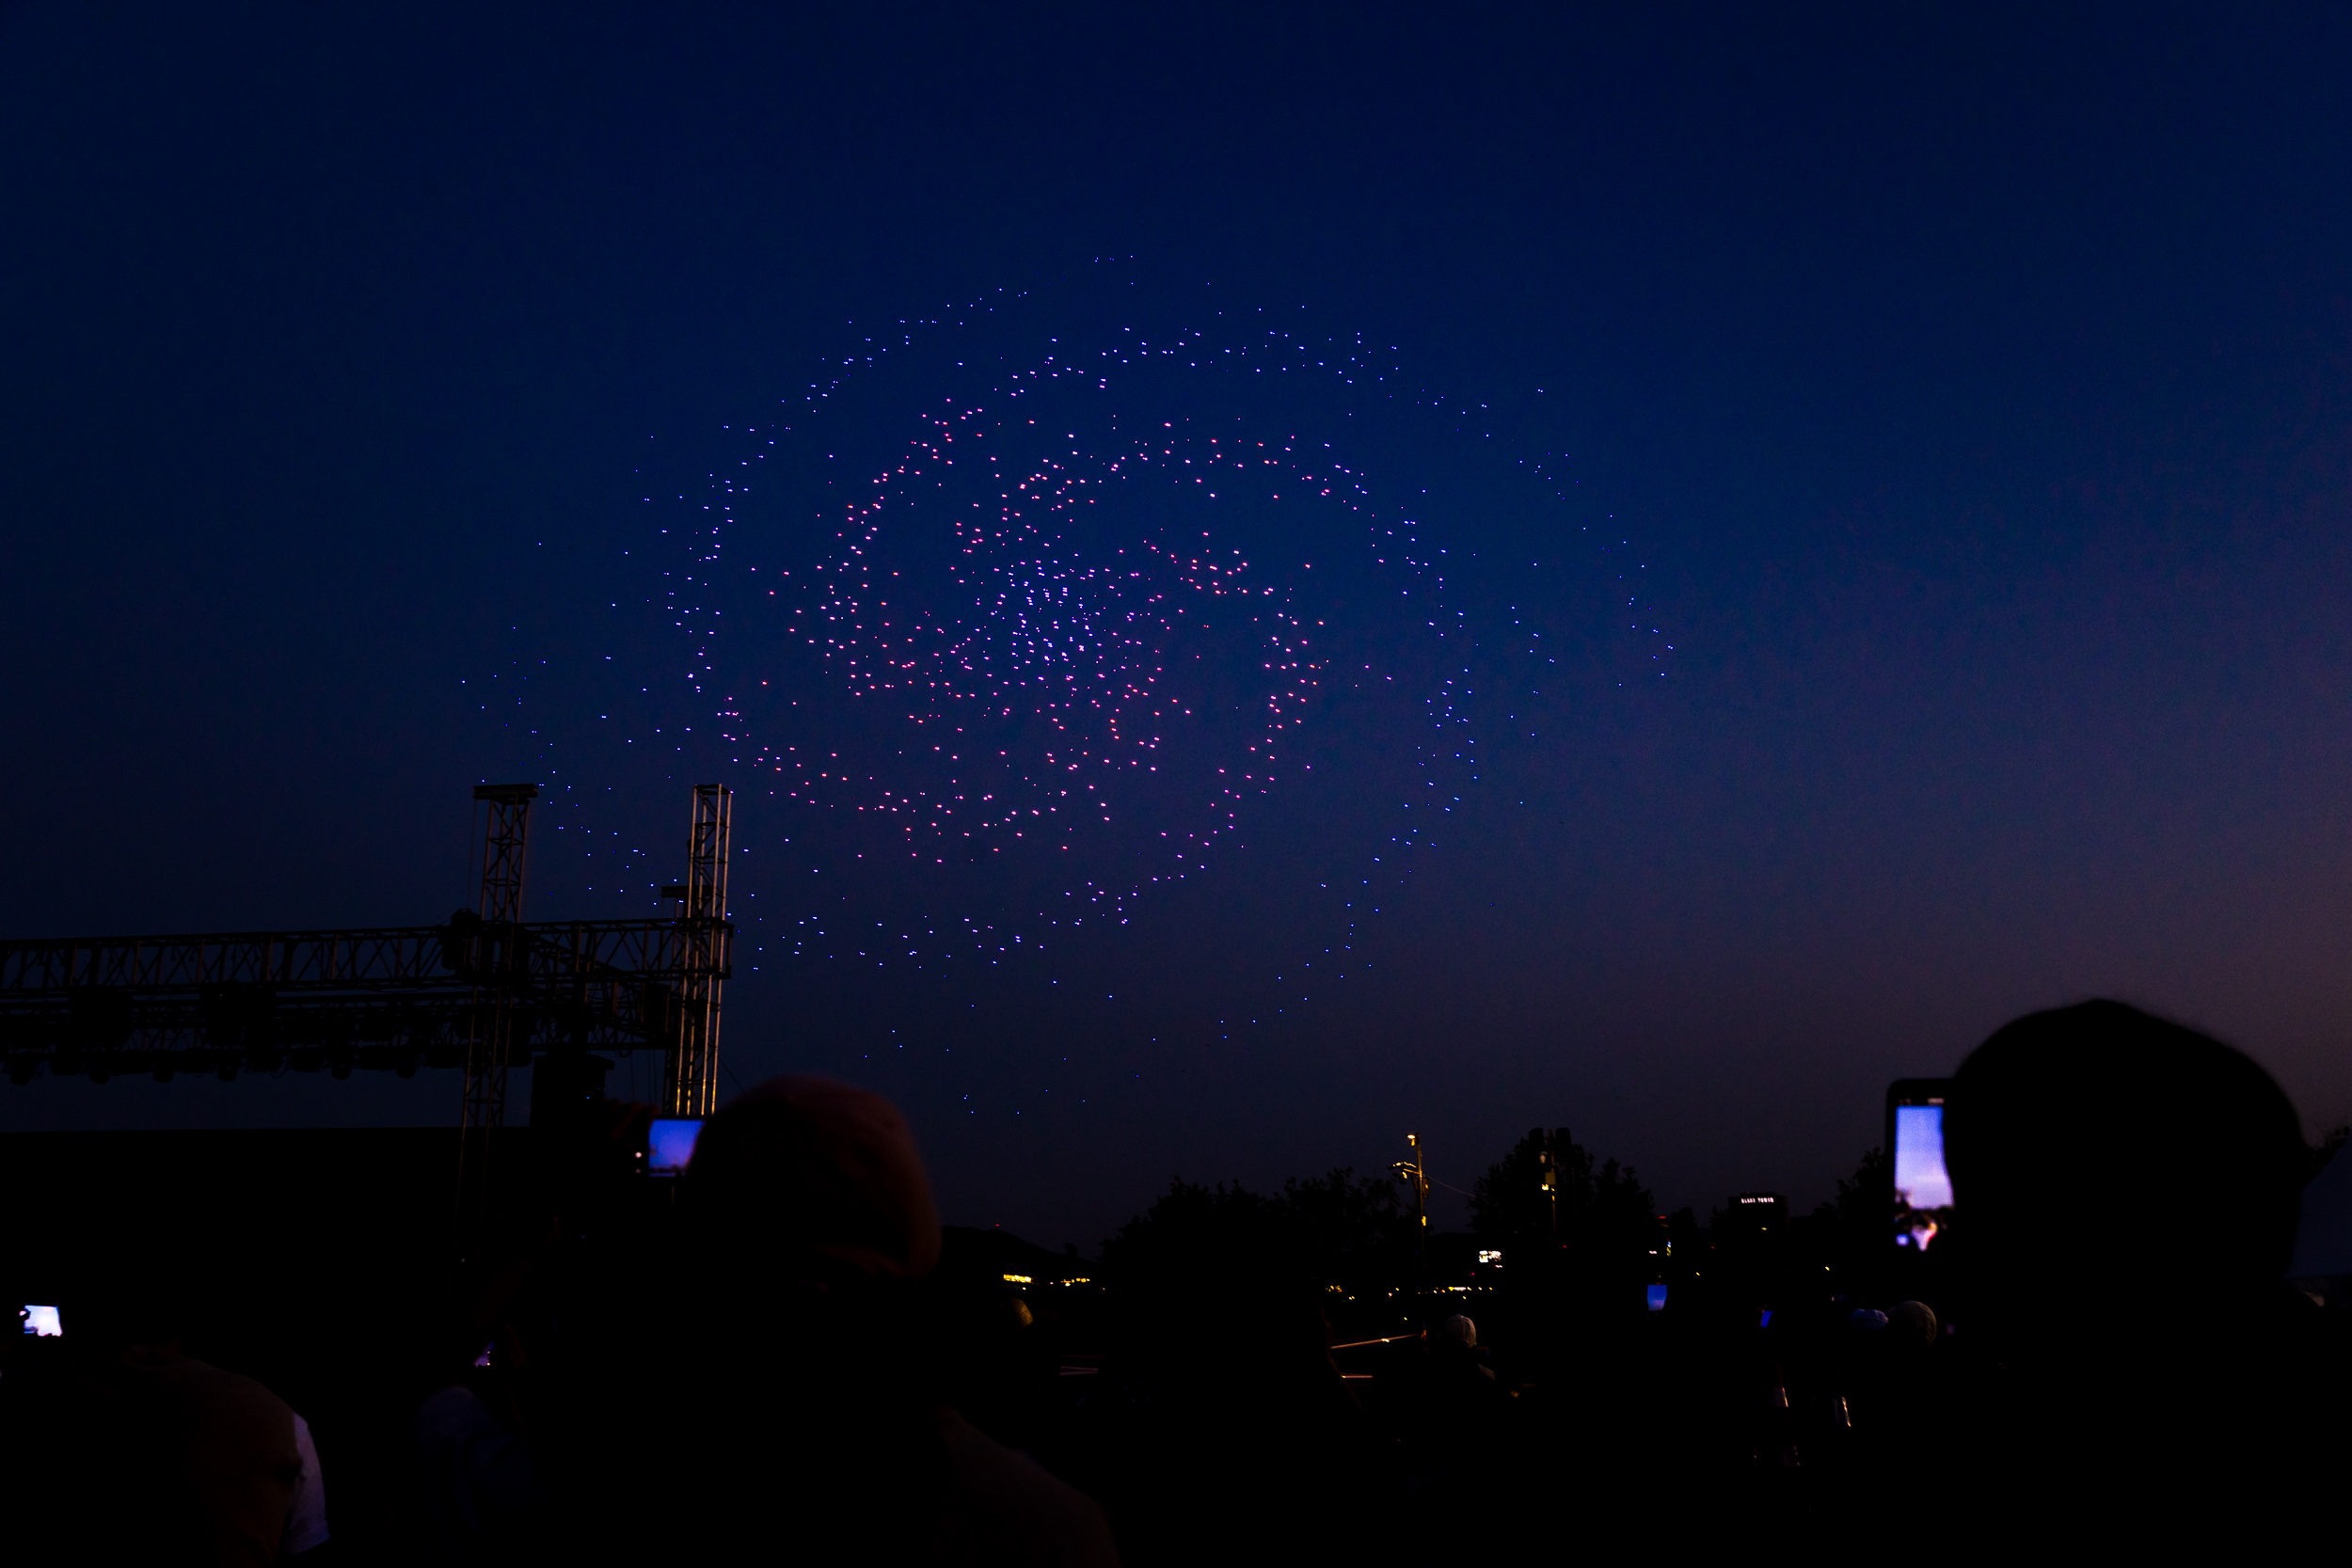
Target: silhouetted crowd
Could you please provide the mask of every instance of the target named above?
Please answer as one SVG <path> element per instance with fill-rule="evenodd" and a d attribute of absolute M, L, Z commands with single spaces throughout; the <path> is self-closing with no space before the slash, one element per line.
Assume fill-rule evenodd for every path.
<path fill-rule="evenodd" d="M 811 1077 L 771 1080 L 711 1118 L 668 1206 L 516 1239 L 438 1326 L 404 1442 L 409 1524 L 397 1541 L 342 1542 L 309 1423 L 261 1384 L 183 1354 L 169 1283 L 135 1260 L 56 1337 L 12 1337 L 0 1375 L 8 1561 L 580 1563 L 724 1562 L 1108 1563 L 1482 1561 L 1526 1554 L 1831 1551 L 1938 1557 L 1994 1549 L 2200 1552 L 2322 1540 L 2346 1461 L 2352 1315 L 2285 1280 L 2309 1161 L 2297 1114 L 2262 1068 L 2209 1037 L 2110 1002 L 2024 1017 L 1973 1052 L 1949 1085 L 1943 1125 L 1959 1223 L 1938 1244 L 1931 1298 L 1873 1299 L 1868 1285 L 1805 1285 L 1724 1252 L 1690 1275 L 1662 1310 L 1582 1289 L 1571 1265 L 1531 1255 L 1482 1336 L 1461 1292 L 1402 1292 L 1407 1329 L 1336 1345 L 1331 1289 L 1261 1257 L 1222 1269 L 1197 1257 L 1099 1293 L 1091 1317 L 944 1253 L 931 1191 L 903 1118 L 873 1094 Z"/>

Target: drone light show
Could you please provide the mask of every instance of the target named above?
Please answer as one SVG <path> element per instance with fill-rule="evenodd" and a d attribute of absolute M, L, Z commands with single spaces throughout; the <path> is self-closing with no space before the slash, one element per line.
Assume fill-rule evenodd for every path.
<path fill-rule="evenodd" d="M 647 544 L 628 555 L 640 603 L 669 641 L 645 670 L 620 666 L 592 726 L 548 724 L 547 770 L 569 781 L 557 876 L 647 897 L 667 863 L 596 815 L 613 782 L 728 778 L 743 801 L 736 913 L 758 970 L 789 963 L 933 974 L 1034 966 L 1081 944 L 1116 961 L 1118 932 L 1171 890 L 1279 878 L 1321 914 L 1268 969 L 1345 978 L 1356 938 L 1480 807 L 1524 800 L 1526 775 L 1584 707 L 1668 675 L 1673 640 L 1649 610 L 1640 554 L 1583 505 L 1562 457 L 1497 438 L 1505 415 L 1418 385 L 1390 345 L 1317 323 L 1310 310 L 1232 306 L 1211 291 L 1152 297 L 1106 269 L 1076 284 L 1007 294 L 868 331 L 758 421 L 723 431 L 700 474 L 646 489 Z"/>

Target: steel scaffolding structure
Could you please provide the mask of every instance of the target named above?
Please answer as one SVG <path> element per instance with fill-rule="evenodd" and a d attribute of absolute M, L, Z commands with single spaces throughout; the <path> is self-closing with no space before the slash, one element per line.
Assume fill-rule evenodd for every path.
<path fill-rule="evenodd" d="M 11 1082 L 23 1085 L 43 1071 L 100 1081 L 143 1071 L 165 1083 L 183 1072 L 326 1071 L 344 1079 L 355 1069 L 464 1068 L 456 1217 L 469 1252 L 489 1210 L 491 1134 L 504 1123 L 510 1069 L 538 1063 L 533 1093 L 552 1113 L 603 1082 L 596 1049 L 662 1051 L 665 1112 L 700 1117 L 715 1108 L 721 987 L 731 973 L 732 925 L 725 919 L 731 796 L 722 784 L 695 786 L 683 908 L 676 919 L 526 923 L 522 918 L 532 784 L 477 786 L 488 813 L 482 847 L 479 906 L 430 927 L 0 942 L 0 1054 Z"/>
<path fill-rule="evenodd" d="M 294 1071 L 414 1070 L 502 1061 L 508 1069 L 552 1051 L 661 1049 L 669 1059 L 664 1081 L 707 1083 L 714 1069 L 720 984 L 731 974 L 732 926 L 724 918 L 725 796 L 720 791 L 707 899 L 697 907 L 720 912 L 668 919 L 527 923 L 464 910 L 437 926 L 0 941 L 0 1060 L 20 1085 L 42 1072 L 104 1081 L 114 1076 Z M 504 1101 L 469 1074 L 467 1110 L 486 1128 L 503 1117 Z M 701 842 L 705 791 L 697 790 L 697 843 Z"/>
<path fill-rule="evenodd" d="M 349 1071 L 461 1067 L 484 1029 L 479 966 L 485 949 L 511 986 L 510 1065 L 553 1048 L 675 1050 L 690 987 L 707 963 L 722 980 L 730 973 L 732 927 L 691 933 L 683 920 L 528 923 L 511 927 L 495 948 L 485 942 L 481 920 L 469 910 L 437 927 L 0 942 L 0 1052 L 15 1083 L 42 1072 L 106 1078 L 148 1071 L 166 1081 L 182 1072 Z"/>
<path fill-rule="evenodd" d="M 731 825 L 731 791 L 716 784 L 695 786 L 682 928 L 690 952 L 680 990 L 681 1016 L 677 1049 L 669 1055 L 665 1092 L 669 1115 L 681 1117 L 707 1117 L 715 1109 L 722 975 L 716 964 L 717 948 L 725 939 L 726 894 Z"/>
<path fill-rule="evenodd" d="M 465 1082 L 460 1118 L 459 1206 L 461 1216 L 481 1212 L 486 1200 L 490 1132 L 503 1125 L 515 1018 L 518 1007 L 526 942 L 519 937 L 531 806 L 539 794 L 536 784 L 477 785 L 473 799 L 488 805 L 481 863 L 478 915 L 459 939 L 469 947 L 463 957 L 471 986 Z"/>

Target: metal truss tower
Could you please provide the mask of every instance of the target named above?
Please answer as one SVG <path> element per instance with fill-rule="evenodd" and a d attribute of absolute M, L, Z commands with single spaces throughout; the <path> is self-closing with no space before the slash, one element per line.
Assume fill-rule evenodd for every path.
<path fill-rule="evenodd" d="M 461 1069 L 476 1034 L 476 956 L 483 945 L 480 917 L 470 908 L 434 927 L 0 941 L 0 1048 L 11 1083 L 27 1084 L 42 1072 L 103 1081 L 151 1073 L 159 1084 L 185 1075 L 327 1071 L 342 1080 L 355 1070 Z M 672 1051 L 690 962 L 707 963 L 712 953 L 691 954 L 680 919 L 539 922 L 517 927 L 512 952 L 520 1003 L 510 1019 L 509 1066 L 558 1050 Z"/>
<path fill-rule="evenodd" d="M 682 934 L 685 957 L 679 990 L 679 1016 L 665 1074 L 665 1112 L 678 1117 L 705 1117 L 716 1110 L 722 982 L 730 969 L 731 927 L 726 921 L 732 793 L 721 784 L 694 787 Z"/>
<path fill-rule="evenodd" d="M 539 791 L 536 784 L 477 785 L 473 798 L 488 806 L 481 867 L 479 912 L 472 932 L 465 934 L 465 969 L 472 982 L 459 1154 L 459 1209 L 461 1223 L 486 1211 L 491 1135 L 504 1121 L 516 1009 L 526 963 L 521 920 L 530 809 Z"/>
<path fill-rule="evenodd" d="M 731 792 L 718 784 L 696 786 L 682 906 L 675 918 L 522 922 L 529 813 L 537 786 L 512 784 L 475 790 L 490 810 L 483 842 L 479 905 L 428 927 L 0 941 L 0 1056 L 11 1084 L 25 1085 L 43 1072 L 103 1081 L 150 1072 L 159 1084 L 190 1073 L 269 1073 L 388 1069 L 408 1078 L 421 1068 L 465 1069 L 458 1214 L 469 1232 L 488 1215 L 490 1134 L 505 1121 L 508 1073 L 514 1066 L 564 1073 L 575 1092 L 594 1075 L 594 1051 L 662 1051 L 662 1113 L 699 1117 L 715 1109 L 722 985 L 731 975 L 732 925 L 726 920 Z"/>

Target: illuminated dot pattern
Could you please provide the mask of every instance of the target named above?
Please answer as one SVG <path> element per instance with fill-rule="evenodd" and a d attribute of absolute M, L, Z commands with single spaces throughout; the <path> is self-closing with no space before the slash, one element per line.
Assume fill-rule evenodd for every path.
<path fill-rule="evenodd" d="M 1505 625 L 1454 601 L 1448 582 L 1478 538 L 1457 507 L 1445 550 L 1423 545 L 1423 518 L 1445 505 L 1348 422 L 1359 407 L 1409 407 L 1470 436 L 1479 409 L 1401 388 L 1394 365 L 1358 337 L 1316 337 L 1208 312 L 1180 331 L 1117 326 L 985 356 L 960 335 L 977 309 L 901 326 L 808 388 L 790 423 L 753 430 L 700 496 L 678 494 L 689 519 L 657 600 L 687 640 L 686 683 L 700 707 L 651 728 L 648 752 L 706 757 L 739 784 L 739 826 L 789 850 L 768 869 L 752 948 L 887 967 L 1015 959 L 1087 927 L 1121 926 L 1153 886 L 1200 877 L 1266 820 L 1267 800 L 1335 752 L 1301 743 L 1346 700 L 1354 738 L 1411 760 L 1408 795 L 1353 863 L 1319 872 L 1348 934 L 1480 777 L 1483 721 L 1531 722 L 1562 652 L 1541 610 L 1513 604 Z M 1552 508 L 1567 496 L 1545 463 L 1520 464 Z M 1645 623 L 1638 582 L 1620 571 L 1618 605 Z M 860 390 L 895 369 L 896 400 Z"/>

